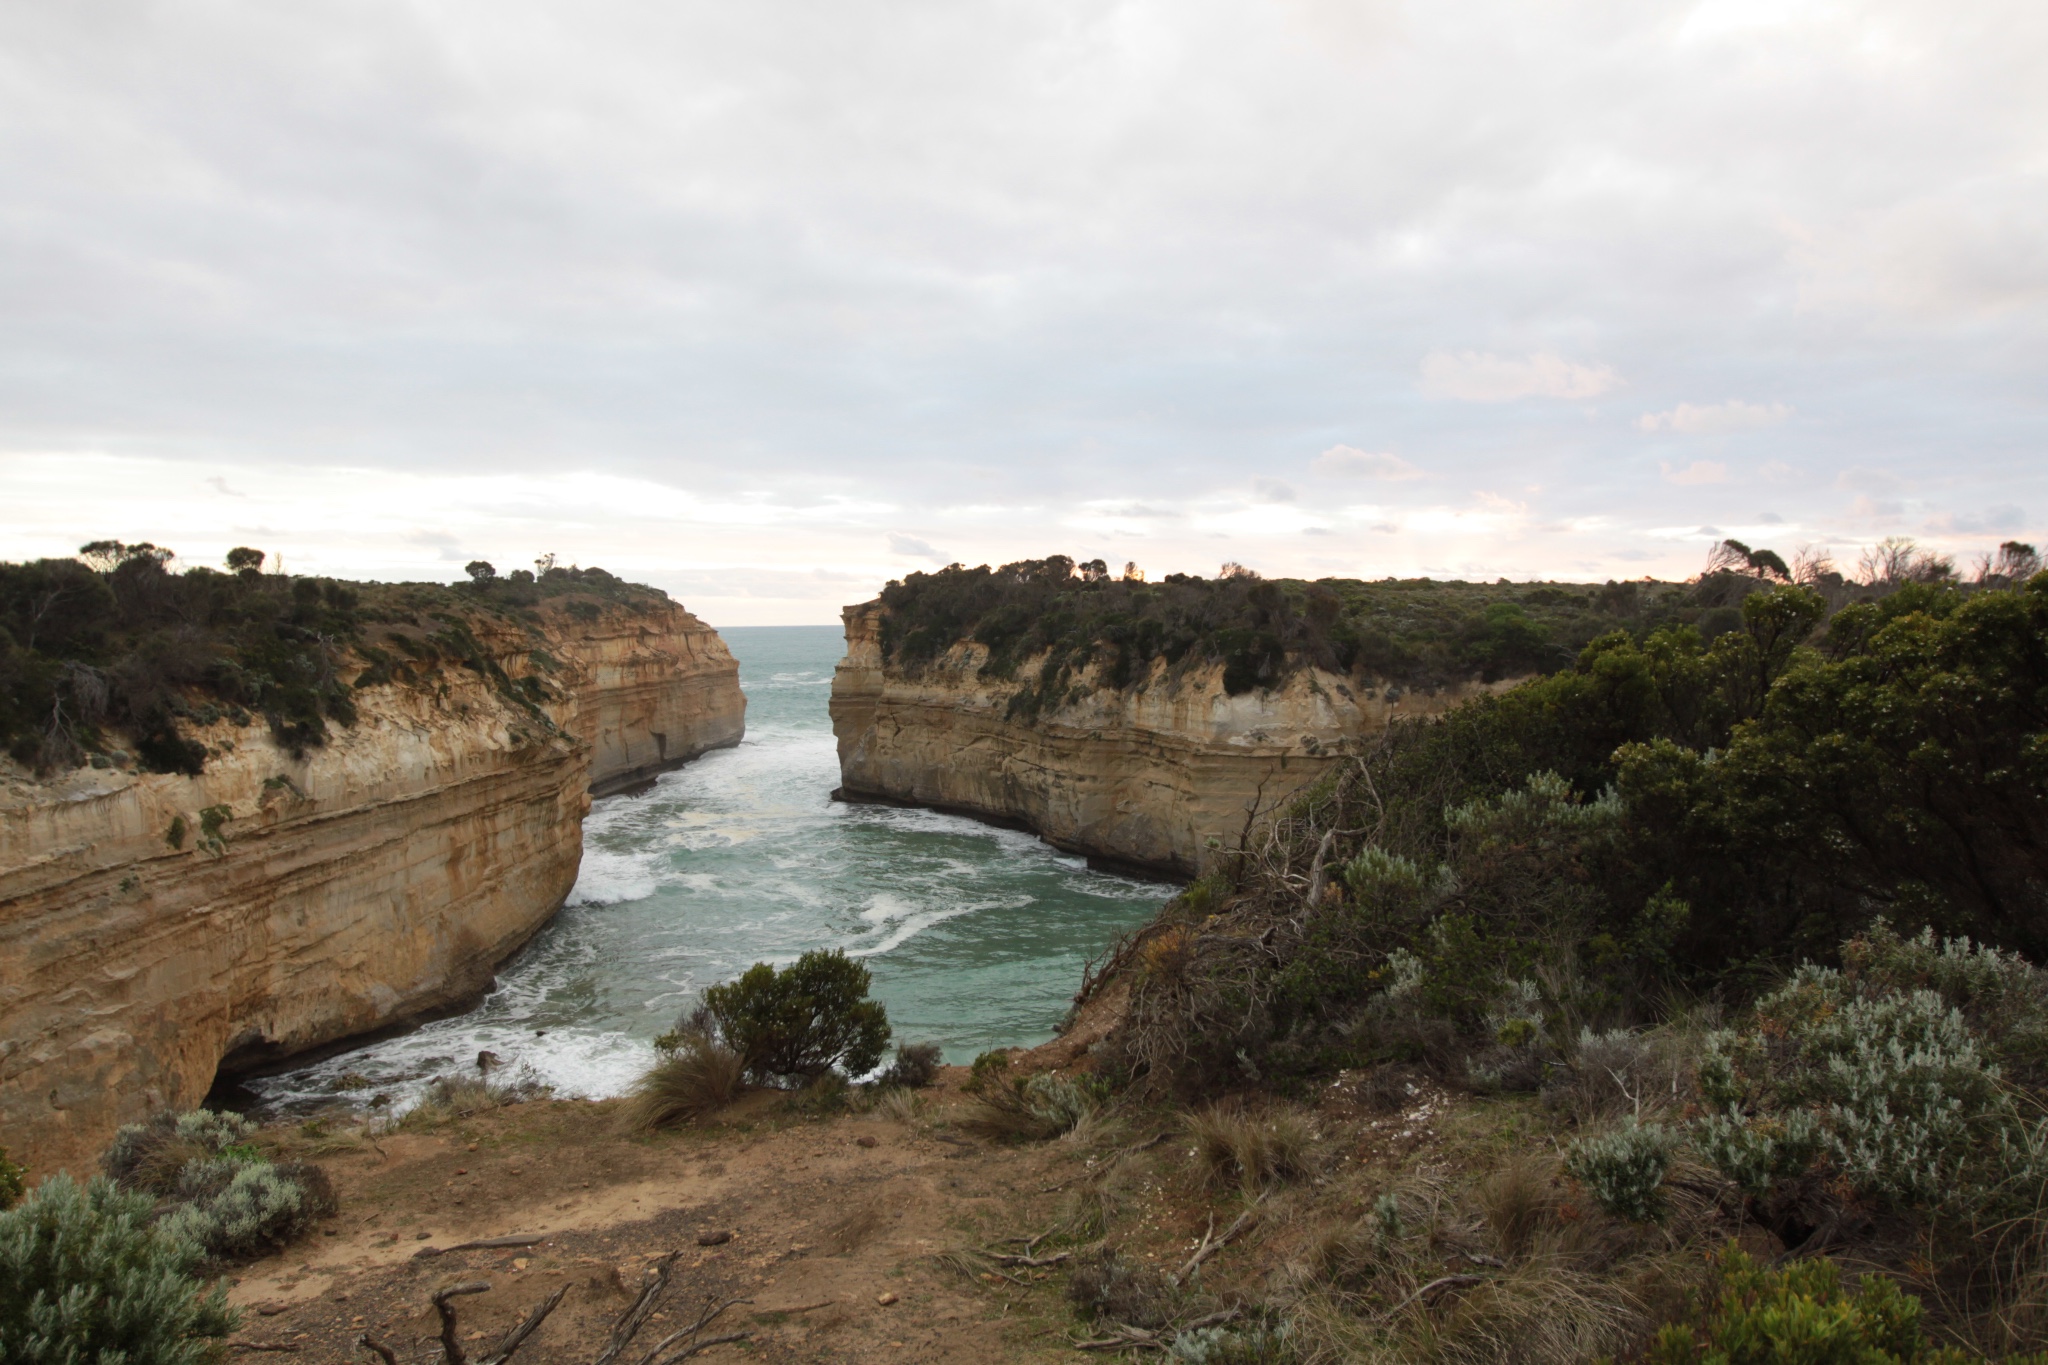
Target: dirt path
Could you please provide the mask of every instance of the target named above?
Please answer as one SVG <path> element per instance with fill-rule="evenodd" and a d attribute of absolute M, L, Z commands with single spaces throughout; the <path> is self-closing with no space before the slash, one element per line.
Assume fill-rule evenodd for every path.
<path fill-rule="evenodd" d="M 490 1292 L 459 1300 L 464 1334 L 477 1347 L 496 1340 L 538 1301 L 566 1283 L 566 1299 L 516 1357 L 520 1362 L 583 1365 L 595 1356 L 653 1259 L 681 1249 L 662 1309 L 642 1335 L 641 1351 L 691 1319 L 709 1299 L 746 1298 L 719 1320 L 719 1332 L 752 1331 L 751 1343 L 712 1348 L 705 1360 L 742 1351 L 761 1360 L 995 1362 L 1066 1353 L 1061 1322 L 1009 1283 L 984 1284 L 949 1263 L 943 1254 L 1015 1232 L 1075 1155 L 1053 1149 L 994 1148 L 875 1115 L 791 1116 L 775 1096 L 756 1096 L 709 1127 L 642 1139 L 621 1132 L 613 1104 L 550 1100 L 505 1108 L 428 1133 L 392 1133 L 356 1154 L 321 1156 L 336 1185 L 341 1213 L 282 1254 L 241 1267 L 231 1297 L 245 1312 L 237 1359 L 252 1360 L 251 1349 L 289 1347 L 294 1359 L 371 1361 L 354 1342 L 365 1330 L 394 1349 L 401 1361 L 439 1360 L 432 1292 L 463 1281 L 489 1281 Z M 425 1248 L 521 1233 L 543 1238 L 532 1246 L 421 1254 Z"/>

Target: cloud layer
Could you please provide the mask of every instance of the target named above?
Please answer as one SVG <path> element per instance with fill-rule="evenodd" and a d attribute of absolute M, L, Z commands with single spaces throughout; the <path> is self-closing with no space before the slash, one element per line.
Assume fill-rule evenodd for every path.
<path fill-rule="evenodd" d="M 514 563 L 547 549 L 684 587 L 714 621 L 832 619 L 837 604 L 916 567 L 1053 552 L 1210 573 L 1224 558 L 1294 573 L 1612 576 L 1695 571 L 1709 526 L 1782 547 L 1918 533 L 1966 554 L 2011 534 L 2048 539 L 2048 422 L 2037 396 L 2048 361 L 2047 9 L 2024 0 L 1982 0 L 1963 23 L 1939 0 L 1691 0 L 1677 4 L 1152 0 L 723 6 L 675 0 L 395 0 L 17 6 L 0 15 L 0 555 L 59 552 L 97 535 L 155 539 L 206 557 L 246 539 L 335 572 L 450 576 L 473 554 Z"/>

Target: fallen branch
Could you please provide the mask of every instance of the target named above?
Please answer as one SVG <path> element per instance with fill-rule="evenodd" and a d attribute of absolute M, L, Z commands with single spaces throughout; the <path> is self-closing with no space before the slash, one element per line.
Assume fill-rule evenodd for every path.
<path fill-rule="evenodd" d="M 537 1305 L 527 1318 L 504 1339 L 482 1365 L 503 1365 L 560 1303 L 568 1291 L 566 1284 L 557 1288 L 553 1294 Z"/>
<path fill-rule="evenodd" d="M 358 1338 L 357 1345 L 376 1354 L 388 1365 L 397 1365 L 397 1358 L 393 1350 L 364 1333 Z"/>
<path fill-rule="evenodd" d="M 1383 1315 L 1384 1318 L 1391 1318 L 1415 1302 L 1421 1301 L 1428 1307 L 1435 1298 L 1452 1289 L 1470 1287 L 1487 1282 L 1486 1277 L 1472 1274 L 1456 1274 L 1438 1278 L 1424 1285 Z"/>
<path fill-rule="evenodd" d="M 1213 1213 L 1202 1242 L 1194 1254 L 1172 1278 L 1172 1283 L 1179 1287 L 1208 1259 L 1236 1239 L 1245 1229 L 1252 1217 L 1255 1209 L 1245 1209 L 1220 1238 L 1213 1238 Z"/>
<path fill-rule="evenodd" d="M 1040 1258 L 1028 1255 L 1021 1255 L 986 1253 L 991 1259 L 999 1264 L 1031 1268 L 1042 1268 L 1060 1264 L 1070 1259 L 1072 1255 L 1072 1251 L 1064 1251 L 1045 1258 Z"/>
<path fill-rule="evenodd" d="M 488 1282 L 468 1282 L 438 1291 L 431 1296 L 431 1302 L 441 1319 L 441 1337 L 446 1365 L 467 1365 L 467 1359 L 460 1342 L 458 1316 L 449 1301 L 456 1297 L 487 1292 L 492 1288 Z"/>
<path fill-rule="evenodd" d="M 652 1313 L 657 1299 L 666 1286 L 671 1269 L 682 1252 L 673 1250 L 643 1271 L 643 1289 L 633 1305 L 623 1314 L 615 1325 L 606 1350 L 594 1361 L 592 1365 L 611 1365 Z"/>
<path fill-rule="evenodd" d="M 1112 1336 L 1072 1342 L 1075 1349 L 1087 1351 L 1105 1350 L 1152 1349 L 1164 1352 L 1170 1348 L 1152 1331 L 1123 1324 L 1116 1324 L 1116 1333 Z"/>
<path fill-rule="evenodd" d="M 749 1339 L 752 1333 L 744 1332 L 698 1341 L 697 1334 L 728 1309 L 737 1304 L 753 1302 L 747 1299 L 734 1298 L 721 1303 L 711 1300 L 694 1323 L 659 1342 L 641 1361 L 639 1365 L 673 1365 L 715 1345 Z M 678 1352 L 665 1356 L 661 1354 L 671 1346 L 685 1338 L 691 1338 Z"/>
<path fill-rule="evenodd" d="M 296 1343 L 282 1342 L 229 1341 L 229 1347 L 233 1350 L 261 1352 L 297 1353 L 302 1348 Z"/>
<path fill-rule="evenodd" d="M 546 1240 L 546 1236 L 541 1234 L 505 1236 L 467 1241 L 445 1248 L 430 1246 L 420 1248 L 414 1254 L 415 1259 L 429 1258 L 461 1251 L 479 1249 L 523 1248 L 540 1244 Z"/>

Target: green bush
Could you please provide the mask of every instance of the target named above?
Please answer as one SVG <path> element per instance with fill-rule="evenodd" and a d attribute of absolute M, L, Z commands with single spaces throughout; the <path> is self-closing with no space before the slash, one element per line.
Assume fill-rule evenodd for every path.
<path fill-rule="evenodd" d="M 222 1341 L 238 1325 L 222 1283 L 204 1288 L 192 1272 L 204 1253 L 168 1228 L 150 1221 L 152 1201 L 146 1194 L 124 1192 L 107 1179 L 96 1178 L 82 1189 L 62 1172 L 42 1182 L 22 1203 L 0 1215 L 0 1356 L 9 1365 L 197 1365 L 219 1359 Z"/>
<path fill-rule="evenodd" d="M 248 1256 L 298 1238 L 319 1218 L 334 1211 L 335 1203 L 329 1182 L 319 1167 L 299 1163 L 273 1164 L 261 1158 L 235 1155 L 189 1162 L 183 1170 L 176 1196 L 180 1203 L 163 1218 L 166 1229 L 216 1258 Z"/>
<path fill-rule="evenodd" d="M 1573 1141 L 1567 1153 L 1563 1169 L 1581 1183 L 1607 1213 L 1638 1223 L 1659 1222 L 1665 1214 L 1661 1188 L 1678 1144 L 1677 1134 L 1659 1124 L 1644 1124 L 1632 1119 L 1607 1134 Z"/>
<path fill-rule="evenodd" d="M 248 1140 L 256 1130 L 254 1122 L 233 1113 L 200 1109 L 180 1114 L 165 1110 L 145 1122 L 122 1127 L 102 1160 L 104 1172 L 122 1189 L 155 1196 L 165 1202 L 159 1213 L 165 1227 L 184 1242 L 213 1257 L 244 1257 L 293 1240 L 336 1207 L 330 1181 L 319 1166 L 303 1163 L 274 1164 Z"/>
<path fill-rule="evenodd" d="M 1998 1066 L 1987 1059 L 1983 1037 L 1938 990 L 1891 984 L 1924 977 L 1923 973 L 1850 972 L 1807 964 L 1758 1004 L 1748 1029 L 1711 1034 L 1698 1076 L 1701 1095 L 1716 1111 L 1694 1125 L 1694 1141 L 1704 1156 L 1752 1194 L 1821 1160 L 1861 1192 L 1900 1208 L 1980 1208 L 2003 1187 L 2042 1175 L 2031 1128 L 2022 1118 Z M 1939 956 L 1949 964 L 1951 989 L 1968 996 L 1960 982 L 2012 975 L 2001 954 L 1963 949 Z M 1869 941 L 1858 941 L 1844 955 L 1853 962 L 1870 962 Z M 1878 955 L 1897 960 L 1900 940 L 1878 937 Z"/>
<path fill-rule="evenodd" d="M 796 1078 L 813 1078 L 837 1067 L 856 1077 L 877 1067 L 891 1033 L 883 1005 L 867 998 L 872 979 L 866 967 L 837 950 L 810 952 L 782 970 L 759 962 L 736 980 L 707 989 L 702 1008 L 724 1042 L 744 1058 L 749 1075 L 762 1082 L 784 1084 Z"/>
<path fill-rule="evenodd" d="M 1856 1291 L 1843 1291 L 1836 1266 L 1825 1258 L 1798 1260 L 1776 1270 L 1760 1267 L 1738 1248 L 1730 1247 L 1717 1258 L 1708 1295 L 1695 1321 L 1661 1328 L 1645 1358 L 1646 1365 L 1962 1365 L 1976 1358 L 1958 1350 L 1932 1347 L 1921 1330 L 1921 1302 L 1881 1277 L 1865 1275 Z"/>
<path fill-rule="evenodd" d="M 882 1087 L 923 1088 L 931 1083 L 944 1063 L 943 1050 L 937 1043 L 899 1043 L 893 1062 L 876 1080 Z"/>

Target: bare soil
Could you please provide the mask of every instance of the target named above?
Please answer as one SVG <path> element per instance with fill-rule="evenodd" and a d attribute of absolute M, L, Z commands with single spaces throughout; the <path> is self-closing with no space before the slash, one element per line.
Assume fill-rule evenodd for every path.
<path fill-rule="evenodd" d="M 803 1117 L 781 1095 L 751 1095 L 711 1124 L 648 1137 L 625 1132 L 615 1102 L 536 1101 L 482 1113 L 437 1131 L 388 1133 L 355 1153 L 318 1155 L 335 1183 L 341 1211 L 324 1226 L 280 1254 L 239 1267 L 230 1297 L 245 1313 L 236 1344 L 244 1351 L 277 1350 L 315 1361 L 372 1360 L 355 1342 L 367 1331 L 407 1360 L 438 1357 L 439 1320 L 428 1296 L 447 1285 L 485 1279 L 491 1291 L 456 1301 L 471 1349 L 494 1342 L 552 1290 L 568 1284 L 568 1296 L 515 1358 L 527 1362 L 589 1362 L 640 1288 L 644 1267 L 665 1253 L 682 1249 L 662 1308 L 641 1335 L 640 1353 L 715 1300 L 745 1299 L 718 1319 L 716 1334 L 750 1330 L 752 1342 L 709 1350 L 706 1361 L 738 1352 L 769 1361 L 1009 1361 L 1064 1348 L 1060 1320 L 1035 1307 L 1018 1279 L 992 1287 L 944 1261 L 943 1252 L 1005 1236 L 1075 1158 L 1070 1149 L 997 1147 L 874 1114 Z M 426 1248 L 521 1234 L 544 1236 L 535 1246 L 422 1254 Z M 319 1145 L 288 1129 L 270 1138 L 281 1150 L 299 1152 Z"/>

